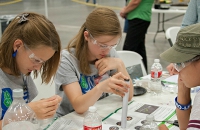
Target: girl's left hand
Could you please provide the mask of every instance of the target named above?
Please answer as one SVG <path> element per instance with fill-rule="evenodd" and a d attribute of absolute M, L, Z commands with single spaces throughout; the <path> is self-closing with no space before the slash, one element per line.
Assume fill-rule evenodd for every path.
<path fill-rule="evenodd" d="M 122 8 L 122 10 L 120 11 L 120 15 L 122 18 L 126 18 L 125 8 L 127 7 Z"/>
<path fill-rule="evenodd" d="M 121 59 L 119 58 L 113 58 L 108 57 L 100 59 L 94 63 L 96 64 L 95 65 L 96 67 L 99 71 L 99 75 L 101 76 L 105 73 L 110 70 L 118 69 L 120 67 L 121 63 L 123 63 Z"/>

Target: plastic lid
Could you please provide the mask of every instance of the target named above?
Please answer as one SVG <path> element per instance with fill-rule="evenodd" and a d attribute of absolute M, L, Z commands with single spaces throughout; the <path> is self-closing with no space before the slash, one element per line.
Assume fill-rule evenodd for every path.
<path fill-rule="evenodd" d="M 94 112 L 98 109 L 94 106 L 90 106 L 89 109 L 90 112 Z"/>
<path fill-rule="evenodd" d="M 159 63 L 161 61 L 158 59 L 154 59 L 154 62 Z"/>
<path fill-rule="evenodd" d="M 13 97 L 23 97 L 24 96 L 23 91 L 22 89 L 13 89 Z"/>
<path fill-rule="evenodd" d="M 154 119 L 154 115 L 147 115 L 146 117 L 146 121 L 153 121 Z"/>

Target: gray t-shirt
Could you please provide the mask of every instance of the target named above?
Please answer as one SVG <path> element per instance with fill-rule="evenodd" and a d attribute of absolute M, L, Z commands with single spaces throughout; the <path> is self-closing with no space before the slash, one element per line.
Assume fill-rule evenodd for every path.
<path fill-rule="evenodd" d="M 61 55 L 61 59 L 59 67 L 56 73 L 55 82 L 56 88 L 56 94 L 57 94 L 62 97 L 62 100 L 60 106 L 57 110 L 57 116 L 63 116 L 73 111 L 75 111 L 74 110 L 69 100 L 63 91 L 62 86 L 62 85 L 66 85 L 70 84 L 74 82 L 79 82 L 82 92 L 84 95 L 86 93 L 94 87 L 100 82 L 108 78 L 115 73 L 116 73 L 116 70 L 112 70 L 107 72 L 102 76 L 98 76 L 98 71 L 94 64 L 90 64 L 91 71 L 93 72 L 89 75 L 84 75 L 80 70 L 78 66 L 79 66 L 79 62 L 75 56 L 74 54 L 76 50 L 72 49 L 70 54 L 67 50 L 62 50 Z M 110 52 L 109 57 L 118 57 L 117 53 L 115 49 L 111 49 Z M 103 94 L 101 98 L 103 98 L 108 94 Z"/>
<path fill-rule="evenodd" d="M 24 90 L 24 99 L 27 103 L 30 102 L 37 96 L 38 92 L 36 87 L 31 77 L 32 76 L 22 76 L 22 75 L 18 77 L 7 74 L 2 71 L 2 69 L 0 69 L 0 84 L 1 92 L 0 90 L 1 99 L 0 104 L 1 102 L 1 110 L 0 115 L 1 119 L 3 118 L 5 113 L 12 102 L 13 99 L 12 94 L 12 90 L 18 88 L 20 88 Z M 25 87 L 26 86 L 28 87 Z"/>

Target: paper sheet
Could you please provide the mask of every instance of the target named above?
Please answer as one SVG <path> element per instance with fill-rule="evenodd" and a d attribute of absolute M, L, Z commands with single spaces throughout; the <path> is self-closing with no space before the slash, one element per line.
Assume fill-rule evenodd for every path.
<path fill-rule="evenodd" d="M 161 81 L 164 83 L 166 83 L 171 84 L 169 83 L 174 84 L 178 84 L 178 75 L 173 75 Z"/>
<path fill-rule="evenodd" d="M 70 119 L 66 119 L 61 117 L 57 119 L 49 128 L 43 130 L 78 130 L 82 128 L 83 126 L 82 120 Z"/>
<path fill-rule="evenodd" d="M 129 103 L 128 108 L 127 122 L 127 126 L 126 130 L 139 130 L 139 129 L 146 118 L 146 115 L 151 114 L 153 114 L 155 118 L 155 120 L 161 121 L 166 120 L 171 120 L 173 121 L 177 119 L 175 111 L 175 107 L 173 107 L 162 105 L 155 105 L 146 103 L 136 102 L 133 101 Z M 62 117 L 55 120 L 55 122 L 46 130 L 66 130 L 64 129 L 71 130 L 82 130 L 83 128 L 83 120 L 75 119 L 70 119 L 62 118 Z M 103 130 L 123 130 L 120 125 L 121 120 L 121 116 L 122 110 L 123 109 L 119 108 L 117 109 L 111 113 L 105 118 L 103 120 L 102 126 Z M 178 130 L 179 128 L 173 125 L 165 123 L 170 130 Z M 161 122 L 157 122 L 158 126 Z"/>
<path fill-rule="evenodd" d="M 175 120 L 176 118 L 175 107 L 163 106 L 154 105 L 145 103 L 135 102 L 131 102 L 133 103 L 129 104 L 128 110 L 127 121 L 127 129 L 125 130 L 139 130 L 139 129 L 142 125 L 143 124 L 145 119 L 146 119 L 146 115 L 151 114 L 153 114 L 155 118 L 155 120 L 159 121 L 168 120 Z M 119 130 L 121 130 L 120 124 L 121 114 L 122 109 L 118 109 L 113 113 L 111 114 L 102 122 L 106 124 L 106 128 L 109 126 L 112 127 L 114 126 L 119 128 Z M 178 130 L 179 128 L 170 124 L 165 123 L 170 130 Z M 161 122 L 157 122 L 158 126 Z M 110 129 L 105 129 L 105 130 L 109 130 Z"/>

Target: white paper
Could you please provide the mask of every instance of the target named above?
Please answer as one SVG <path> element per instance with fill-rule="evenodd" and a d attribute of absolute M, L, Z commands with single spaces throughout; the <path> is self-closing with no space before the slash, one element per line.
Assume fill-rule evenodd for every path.
<path fill-rule="evenodd" d="M 130 104 L 129 102 L 128 109 L 127 120 L 127 125 L 126 129 L 122 129 L 121 126 L 117 125 L 117 123 L 121 122 L 121 119 L 122 109 L 120 108 L 114 111 L 110 115 L 110 116 L 103 121 L 102 126 L 103 130 L 109 130 L 114 127 L 118 127 L 119 130 L 135 130 L 141 126 L 142 126 L 142 122 L 146 119 L 146 115 L 149 114 L 153 114 L 155 118 L 155 120 L 161 121 L 164 120 L 169 120 L 173 121 L 177 119 L 175 111 L 175 107 L 173 107 L 162 105 L 154 105 L 146 103 L 136 102 L 131 102 Z M 62 118 L 63 117 L 59 118 L 46 130 L 82 130 L 83 128 L 83 121 L 82 119 L 78 119 L 72 118 L 70 119 Z M 179 130 L 179 127 L 169 124 L 165 123 L 170 130 Z M 161 122 L 157 122 L 158 126 Z"/>
<path fill-rule="evenodd" d="M 176 120 L 175 107 L 163 106 L 153 105 L 145 103 L 136 102 L 132 102 L 129 106 L 128 109 L 128 113 L 127 117 L 131 117 L 129 121 L 127 121 L 127 129 L 125 130 L 132 130 L 139 129 L 142 125 L 142 124 L 146 118 L 146 115 L 151 114 L 153 114 L 155 118 L 155 120 L 161 121 L 166 120 Z M 120 123 L 122 109 L 119 109 L 103 122 L 104 123 L 108 125 L 106 126 L 116 126 L 120 128 L 119 121 Z M 170 127 L 170 130 L 178 130 L 179 128 L 166 123 L 167 126 Z M 161 122 L 157 122 L 158 126 Z"/>
<path fill-rule="evenodd" d="M 178 84 L 178 75 L 173 75 L 163 80 L 162 81 L 167 83 Z"/>
<path fill-rule="evenodd" d="M 83 128 L 83 125 L 82 120 L 71 119 L 67 119 L 60 117 L 62 118 L 58 118 L 47 130 L 80 130 L 78 129 Z"/>

